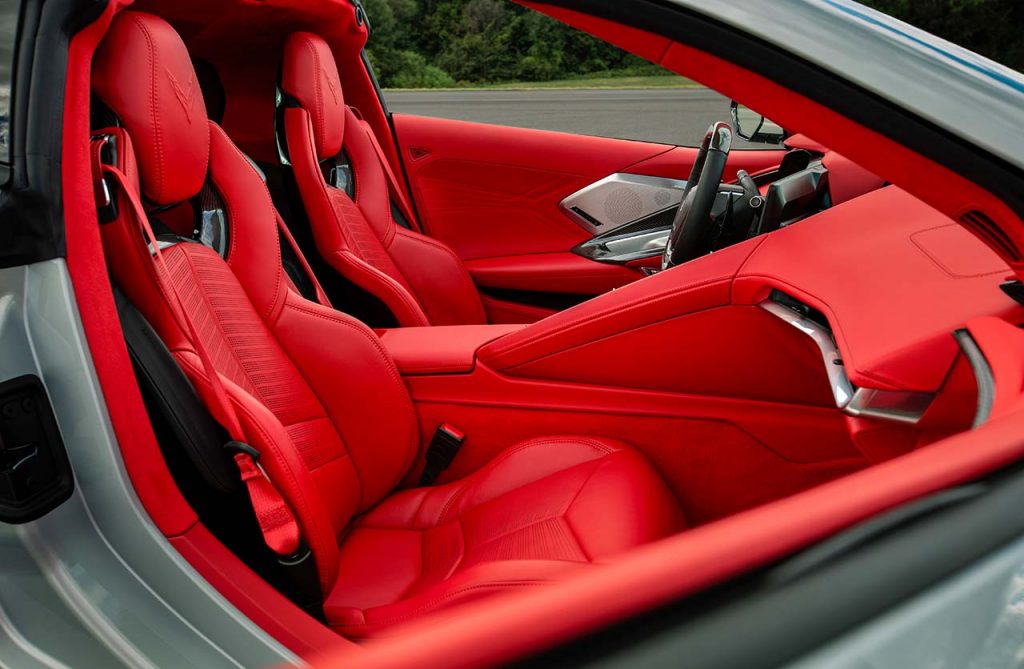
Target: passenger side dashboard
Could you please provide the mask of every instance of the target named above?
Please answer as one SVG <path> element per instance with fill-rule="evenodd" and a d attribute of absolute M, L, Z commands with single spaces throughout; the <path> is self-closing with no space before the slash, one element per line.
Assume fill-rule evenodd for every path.
<path fill-rule="evenodd" d="M 465 337 L 459 364 L 444 372 L 444 362 L 417 366 L 385 334 L 384 343 L 395 353 L 415 402 L 425 444 L 438 424 L 449 421 L 467 434 L 466 447 L 444 478 L 463 477 L 514 440 L 558 432 L 611 436 L 632 443 L 656 464 L 682 503 L 691 523 L 705 522 L 811 487 L 970 427 L 976 403 L 975 382 L 951 332 L 977 316 L 994 315 L 1022 321 L 1022 310 L 998 289 L 1007 268 L 986 246 L 947 218 L 891 186 L 863 195 L 797 224 L 657 274 L 525 327 Z M 859 390 L 888 399 L 901 392 L 921 402 L 911 417 L 850 410 L 837 401 L 834 381 L 838 369 L 848 386 L 847 404 Z M 814 311 L 819 335 L 834 345 L 837 356 L 829 361 L 811 333 L 779 315 L 795 307 Z"/>

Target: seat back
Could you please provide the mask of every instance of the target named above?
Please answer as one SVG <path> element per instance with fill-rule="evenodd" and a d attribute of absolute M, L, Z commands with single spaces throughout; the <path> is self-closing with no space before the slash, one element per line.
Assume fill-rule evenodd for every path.
<path fill-rule="evenodd" d="M 384 302 L 403 326 L 478 324 L 487 321 L 480 296 L 461 260 L 447 245 L 397 225 L 392 216 L 388 180 L 370 130 L 345 104 L 336 62 L 328 44 L 316 34 L 300 32 L 290 35 L 285 44 L 280 85 L 284 98 L 284 134 L 288 155 L 320 255 L 337 271 Z M 341 156 L 350 167 L 355 186 L 351 196 L 324 177 Z"/>
<path fill-rule="evenodd" d="M 289 504 L 316 559 L 323 588 L 330 589 L 338 575 L 338 538 L 354 515 L 367 509 L 393 488 L 410 466 L 418 445 L 418 430 L 410 399 L 394 365 L 375 334 L 358 321 L 304 298 L 288 288 L 282 267 L 275 211 L 262 179 L 220 127 L 209 121 L 188 53 L 178 34 L 164 20 L 148 14 L 124 11 L 115 18 L 96 55 L 93 74 L 93 92 L 118 118 L 122 126 L 103 130 L 115 138 L 119 168 L 138 183 L 142 194 L 155 205 L 168 206 L 196 197 L 206 185 L 222 198 L 228 222 L 229 240 L 224 258 L 205 245 L 182 239 L 169 240 L 163 251 L 169 273 L 159 272 L 130 207 L 121 199 L 118 219 L 102 227 L 105 253 L 115 281 L 159 334 L 216 418 L 221 419 L 211 387 L 172 293 L 172 284 L 210 355 L 240 419 L 248 442 L 260 452 L 259 462 Z"/>

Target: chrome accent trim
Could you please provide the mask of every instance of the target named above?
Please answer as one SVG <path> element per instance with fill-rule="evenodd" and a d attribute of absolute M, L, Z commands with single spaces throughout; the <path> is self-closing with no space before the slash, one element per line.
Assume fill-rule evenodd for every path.
<path fill-rule="evenodd" d="M 830 332 L 821 325 L 778 303 L 769 300 L 759 304 L 762 308 L 809 336 L 818 347 L 821 353 L 826 373 L 837 407 L 848 415 L 870 417 L 912 424 L 917 423 L 931 404 L 935 394 L 921 392 L 881 390 L 854 386 L 846 373 L 841 356 Z"/>
<path fill-rule="evenodd" d="M 971 429 L 978 427 L 987 421 L 991 415 L 995 394 L 995 382 L 991 368 L 983 353 L 971 334 L 967 329 L 955 330 L 953 334 L 972 369 L 978 389 L 976 410 Z"/>
<path fill-rule="evenodd" d="M 931 404 L 935 396 L 931 393 L 927 393 L 907 391 L 890 391 L 867 388 L 856 388 L 854 396 L 844 410 L 848 415 L 871 417 L 912 424 L 917 423 Z"/>
<path fill-rule="evenodd" d="M 819 348 L 825 369 L 836 404 L 838 408 L 845 409 L 853 398 L 855 390 L 846 373 L 838 350 L 829 332 L 819 324 L 778 303 L 770 301 L 764 301 L 760 306 L 767 311 L 810 337 Z"/>
<path fill-rule="evenodd" d="M 612 254 L 603 258 L 606 262 L 613 262 L 624 261 L 644 252 L 649 252 L 653 255 L 663 252 L 668 240 L 670 231 L 666 229 L 657 229 L 651 231 L 609 240 L 603 245 Z"/>
<path fill-rule="evenodd" d="M 673 207 L 677 207 L 681 201 L 686 181 L 668 178 L 626 173 L 615 173 L 599 180 L 565 197 L 559 204 L 560 209 L 575 222 L 592 234 L 605 233 Z M 606 204 L 614 189 L 626 187 L 635 197 L 636 214 L 628 220 L 608 220 Z M 601 224 L 595 225 L 573 209 L 577 208 Z"/>

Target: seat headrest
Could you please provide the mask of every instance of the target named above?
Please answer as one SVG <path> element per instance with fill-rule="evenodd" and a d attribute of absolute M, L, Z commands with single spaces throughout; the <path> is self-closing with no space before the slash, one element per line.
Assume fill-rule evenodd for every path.
<path fill-rule="evenodd" d="M 138 12 L 124 11 L 115 18 L 95 56 L 92 83 L 95 94 L 118 118 L 132 138 L 138 160 L 143 194 L 157 204 L 170 204 L 189 199 L 201 190 L 208 171 L 210 132 L 205 105 L 194 69 L 185 45 L 172 26 L 157 16 Z"/>
<path fill-rule="evenodd" d="M 332 51 L 323 38 L 309 32 L 297 32 L 290 34 L 285 43 L 281 77 L 281 88 L 284 93 L 295 99 L 310 116 L 318 161 L 337 155 L 341 150 L 345 127 L 345 102 L 336 63 Z"/>

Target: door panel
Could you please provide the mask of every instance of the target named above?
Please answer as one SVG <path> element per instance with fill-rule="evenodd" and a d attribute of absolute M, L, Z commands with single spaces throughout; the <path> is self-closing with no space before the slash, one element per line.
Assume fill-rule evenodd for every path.
<path fill-rule="evenodd" d="M 401 154 L 424 231 L 450 245 L 466 263 L 479 286 L 509 291 L 567 293 L 584 296 L 596 295 L 644 276 L 637 267 L 599 263 L 570 253 L 575 246 L 622 223 L 638 211 L 642 213 L 661 201 L 665 207 L 677 200 L 669 190 L 652 187 L 650 183 L 677 186 L 688 177 L 697 151 L 693 148 L 398 114 L 392 116 Z M 737 168 L 753 173 L 779 164 L 783 151 L 733 151 L 725 178 L 733 179 Z M 571 210 L 575 195 L 594 191 L 594 185 L 614 175 L 613 184 L 600 190 L 600 202 L 591 197 L 586 214 Z M 639 186 L 631 174 L 661 179 L 641 179 Z"/>
<path fill-rule="evenodd" d="M 450 244 L 463 259 L 548 252 L 564 252 L 590 237 L 590 233 L 563 213 L 558 205 L 565 197 L 610 174 L 670 150 L 670 146 L 396 114 L 394 124 L 421 221 L 426 232 Z"/>
<path fill-rule="evenodd" d="M 559 293 L 593 296 L 626 284 L 637 278 L 637 271 L 627 266 L 595 262 L 571 252 L 560 252 L 494 257 L 466 261 L 466 266 L 477 285 L 483 288 Z"/>

